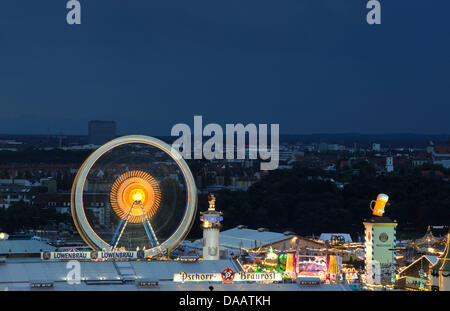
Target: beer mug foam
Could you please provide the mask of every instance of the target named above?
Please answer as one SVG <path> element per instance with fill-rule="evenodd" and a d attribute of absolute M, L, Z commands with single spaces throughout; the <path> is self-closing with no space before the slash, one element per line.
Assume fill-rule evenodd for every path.
<path fill-rule="evenodd" d="M 373 214 L 379 216 L 383 216 L 385 209 L 386 204 L 389 199 L 388 195 L 382 193 L 378 195 L 376 200 L 375 202 L 375 206 L 373 210 Z"/>

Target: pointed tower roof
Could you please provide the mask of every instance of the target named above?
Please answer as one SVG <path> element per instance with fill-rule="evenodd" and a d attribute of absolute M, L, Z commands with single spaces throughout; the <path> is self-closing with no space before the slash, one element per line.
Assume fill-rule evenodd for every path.
<path fill-rule="evenodd" d="M 431 226 L 428 226 L 427 230 L 425 234 L 422 238 L 416 240 L 415 243 L 415 244 L 419 246 L 423 246 L 425 245 L 430 246 L 437 242 L 438 240 L 433 234 L 431 230 Z"/>

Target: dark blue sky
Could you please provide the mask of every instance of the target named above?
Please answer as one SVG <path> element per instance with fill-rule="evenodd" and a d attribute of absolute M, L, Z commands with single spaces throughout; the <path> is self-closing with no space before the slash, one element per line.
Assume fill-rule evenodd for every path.
<path fill-rule="evenodd" d="M 191 124 L 195 113 L 203 115 L 205 123 L 280 123 L 280 133 L 293 134 L 354 132 L 369 133 L 406 132 L 432 134 L 450 134 L 450 2 L 446 0 L 382 0 L 382 25 L 371 26 L 366 23 L 366 0 L 158 0 L 82 0 L 82 26 L 66 25 L 66 0 L 1 0 L 0 8 L 0 133 L 19 133 L 42 134 L 62 132 L 66 134 L 86 134 L 88 119 L 117 120 L 119 134 L 142 133 L 153 135 L 168 135 L 172 126 L 180 122 Z"/>

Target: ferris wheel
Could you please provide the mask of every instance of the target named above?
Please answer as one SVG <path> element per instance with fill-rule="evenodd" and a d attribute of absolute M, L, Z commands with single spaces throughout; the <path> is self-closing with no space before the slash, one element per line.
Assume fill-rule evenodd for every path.
<path fill-rule="evenodd" d="M 176 248 L 188 233 L 192 226 L 197 207 L 197 192 L 194 179 L 190 170 L 180 153 L 167 144 L 155 138 L 141 135 L 122 136 L 108 142 L 93 152 L 84 162 L 76 175 L 71 192 L 71 212 L 76 227 L 83 240 L 94 250 L 115 251 L 119 249 L 144 249 L 146 256 L 153 256 Z"/>

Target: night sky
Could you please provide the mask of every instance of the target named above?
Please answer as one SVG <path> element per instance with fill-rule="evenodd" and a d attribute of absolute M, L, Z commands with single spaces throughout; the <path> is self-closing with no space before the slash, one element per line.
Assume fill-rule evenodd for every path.
<path fill-rule="evenodd" d="M 193 115 L 203 115 L 204 123 L 280 123 L 280 133 L 293 134 L 357 132 L 364 133 L 405 133 L 450 134 L 450 0 L 382 0 L 382 25 L 366 24 L 366 0 L 102 0 L 82 0 L 82 24 L 71 26 L 66 23 L 66 0 L 0 0 L 0 133 L 33 134 L 87 134 L 87 121 L 96 119 L 117 121 L 119 134 L 169 135 L 173 125 L 177 123 L 193 124 Z"/>

